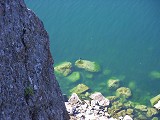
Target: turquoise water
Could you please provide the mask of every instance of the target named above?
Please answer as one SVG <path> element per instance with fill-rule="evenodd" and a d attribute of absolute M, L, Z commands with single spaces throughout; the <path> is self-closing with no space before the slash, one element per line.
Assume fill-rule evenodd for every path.
<path fill-rule="evenodd" d="M 113 76 L 119 78 L 122 82 L 122 86 L 128 87 L 131 82 L 135 85 L 131 88 L 133 95 L 132 99 L 142 103 L 149 104 L 149 99 L 154 96 L 160 94 L 160 78 L 156 79 L 149 76 L 152 71 L 160 71 L 160 4 L 160 0 L 89 0 L 25 0 L 28 7 L 34 11 L 43 22 L 45 27 L 49 34 L 50 38 L 50 46 L 53 58 L 54 58 L 55 64 L 65 61 L 70 61 L 73 63 L 80 57 L 88 60 L 95 61 L 101 65 L 102 69 L 101 73 L 94 74 L 95 77 L 91 80 L 89 80 L 84 78 L 79 82 L 83 82 L 89 86 L 94 91 L 100 90 L 103 94 L 108 95 L 112 93 L 111 91 L 107 91 L 106 87 L 99 84 L 105 83 L 106 85 L 106 80 Z M 75 84 L 68 86 L 64 85 L 64 80 L 59 80 L 61 88 L 64 93 L 68 93 L 67 91 L 72 88 Z M 103 75 L 103 70 L 108 69 L 111 71 L 109 75 Z M 81 73 L 85 74 L 82 70 Z"/>

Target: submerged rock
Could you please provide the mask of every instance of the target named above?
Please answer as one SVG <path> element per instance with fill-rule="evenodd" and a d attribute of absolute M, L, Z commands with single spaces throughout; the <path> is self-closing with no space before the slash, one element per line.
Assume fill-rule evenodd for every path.
<path fill-rule="evenodd" d="M 93 74 L 87 73 L 85 76 L 86 78 L 91 79 L 93 78 Z"/>
<path fill-rule="evenodd" d="M 152 106 L 154 106 L 160 99 L 160 94 L 156 96 L 151 99 L 150 100 Z"/>
<path fill-rule="evenodd" d="M 147 112 L 146 115 L 147 117 L 151 117 L 159 113 L 158 112 L 155 108 L 147 108 Z"/>
<path fill-rule="evenodd" d="M 153 71 L 150 73 L 150 77 L 154 79 L 160 79 L 160 72 L 158 71 Z"/>
<path fill-rule="evenodd" d="M 126 98 L 130 97 L 132 94 L 131 95 L 131 90 L 129 88 L 123 87 L 121 87 L 116 90 L 116 95 L 119 96 L 124 96 Z"/>
<path fill-rule="evenodd" d="M 147 106 L 143 105 L 137 105 L 136 104 L 135 109 L 145 112 L 147 111 Z"/>
<path fill-rule="evenodd" d="M 66 78 L 73 82 L 75 82 L 80 79 L 80 73 L 78 72 L 73 72 Z"/>
<path fill-rule="evenodd" d="M 92 62 L 87 60 L 80 60 L 82 59 L 78 60 L 75 62 L 75 65 L 79 68 L 85 69 L 86 71 L 93 72 L 99 72 L 100 71 L 100 67 L 96 62 Z"/>
<path fill-rule="evenodd" d="M 121 82 L 117 79 L 109 79 L 107 83 L 109 88 L 111 88 L 115 89 L 119 87 L 120 83 L 118 82 Z"/>
<path fill-rule="evenodd" d="M 70 90 L 71 93 L 75 93 L 80 94 L 85 92 L 90 89 L 89 88 L 89 87 L 84 84 L 78 84 L 77 86 Z"/>
<path fill-rule="evenodd" d="M 64 62 L 54 67 L 55 73 L 59 75 L 66 76 L 70 74 L 71 73 L 72 63 L 70 62 Z"/>

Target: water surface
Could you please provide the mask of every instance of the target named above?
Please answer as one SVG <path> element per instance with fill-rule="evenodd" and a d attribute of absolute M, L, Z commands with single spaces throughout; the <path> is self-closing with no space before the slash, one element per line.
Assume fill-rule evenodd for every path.
<path fill-rule="evenodd" d="M 25 0 L 28 7 L 33 10 L 36 14 L 43 22 L 45 27 L 49 34 L 50 38 L 50 47 L 55 64 L 65 61 L 70 61 L 73 63 L 80 57 L 88 60 L 95 61 L 100 64 L 102 68 L 101 72 L 94 75 L 95 77 L 91 80 L 82 77 L 82 80 L 80 81 L 86 84 L 94 91 L 100 91 L 107 96 L 112 92 L 106 90 L 108 89 L 104 86 L 99 85 L 103 83 L 107 84 L 106 80 L 113 76 L 118 78 L 122 81 L 122 85 L 127 87 L 132 86 L 133 97 L 132 98 L 133 100 L 147 104 L 149 104 L 149 99 L 154 96 L 160 93 L 160 79 L 154 79 L 149 76 L 150 72 L 155 71 L 160 71 L 160 6 L 160 0 L 136 0 L 132 1 L 126 0 L 33 0 Z M 68 81 L 65 80 L 59 80 L 60 85 L 63 92 L 67 94 L 67 91 L 73 87 L 73 85 L 67 86 L 63 83 Z M 108 69 L 111 71 L 109 75 L 103 75 L 103 70 Z M 83 75 L 86 72 L 81 71 Z"/>

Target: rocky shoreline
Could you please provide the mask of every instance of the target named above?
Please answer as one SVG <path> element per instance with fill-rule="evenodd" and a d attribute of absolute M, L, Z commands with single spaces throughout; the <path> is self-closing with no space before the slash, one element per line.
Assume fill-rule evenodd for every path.
<path fill-rule="evenodd" d="M 150 99 L 150 101 L 151 105 L 147 106 L 146 105 L 131 101 L 130 97 L 132 99 L 134 90 L 129 88 L 134 88 L 135 86 L 134 82 L 129 82 L 131 83 L 127 86 L 122 85 L 122 80 L 116 77 L 107 78 L 106 83 L 99 83 L 99 85 L 101 85 L 103 89 L 107 89 L 112 92 L 108 94 L 113 96 L 103 96 L 101 92 L 96 92 L 100 90 L 95 90 L 95 92 L 89 87 L 87 82 L 92 80 L 95 74 L 97 75 L 98 74 L 104 76 L 108 76 L 108 75 L 110 71 L 106 70 L 102 71 L 100 65 L 95 62 L 86 60 L 85 60 L 80 59 L 75 62 L 75 66 L 70 62 L 64 62 L 56 66 L 54 70 L 57 75 L 57 79 L 58 79 L 60 83 L 61 81 L 65 82 L 64 87 L 69 86 L 73 86 L 68 90 L 71 95 L 67 101 L 66 99 L 65 105 L 66 107 L 71 120 L 158 120 L 160 117 L 159 111 L 160 107 L 160 94 Z M 83 72 L 83 73 L 79 70 L 80 68 Z"/>
<path fill-rule="evenodd" d="M 68 113 L 70 117 L 70 120 L 159 120 L 159 117 L 157 116 L 159 113 L 156 109 L 152 107 L 148 107 L 144 105 L 142 105 L 136 104 L 130 101 L 122 101 L 120 102 L 117 98 L 117 100 L 110 97 L 106 98 L 99 92 L 96 92 L 90 95 L 88 100 L 84 100 L 80 99 L 76 93 L 73 93 L 70 97 L 65 103 Z"/>

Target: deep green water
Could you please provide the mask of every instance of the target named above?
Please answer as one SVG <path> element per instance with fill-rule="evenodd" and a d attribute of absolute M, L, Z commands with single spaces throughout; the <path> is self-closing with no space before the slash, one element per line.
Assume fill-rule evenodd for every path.
<path fill-rule="evenodd" d="M 92 80 L 84 78 L 83 75 L 80 81 L 86 84 L 94 91 L 99 91 L 106 95 L 110 95 L 113 91 L 108 91 L 106 86 L 100 84 L 106 83 L 107 79 L 114 76 L 121 80 L 121 86 L 125 86 L 128 87 L 131 82 L 136 86 L 131 88 L 133 95 L 132 100 L 147 104 L 149 104 L 149 99 L 154 96 L 160 94 L 160 79 L 155 79 L 149 76 L 150 72 L 155 71 L 160 71 L 160 0 L 25 0 L 28 7 L 33 10 L 36 14 L 43 22 L 45 27 L 49 34 L 50 38 L 50 46 L 53 58 L 54 58 L 55 64 L 65 61 L 70 61 L 73 63 L 80 57 L 88 60 L 95 61 L 101 65 L 102 69 L 101 73 L 94 74 L 94 78 Z M 67 91 L 77 84 L 79 83 L 71 84 L 70 86 L 66 79 L 58 80 L 60 84 L 61 88 L 64 93 L 68 93 Z M 103 75 L 103 71 L 108 68 L 111 72 L 107 76 Z M 81 74 L 86 74 L 83 70 Z"/>

